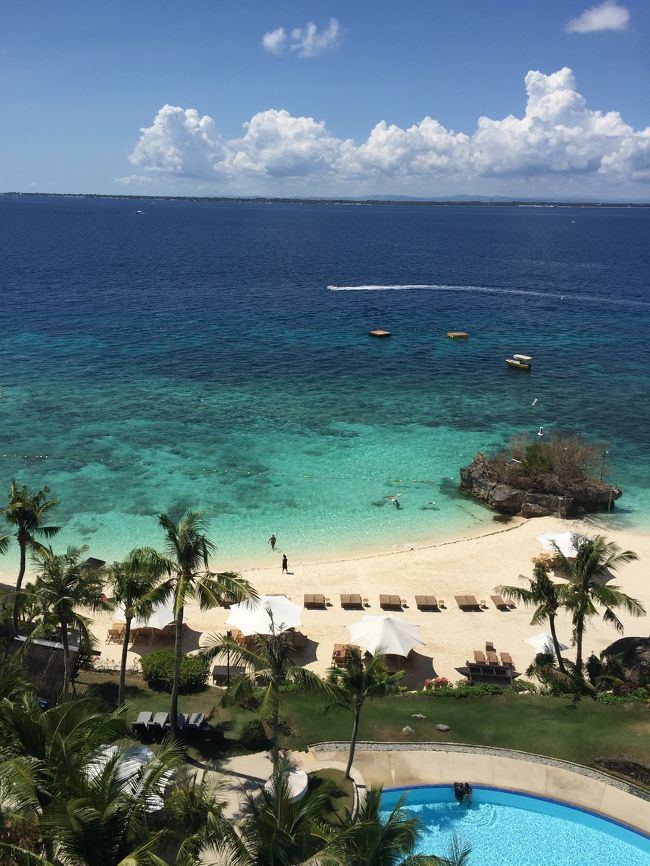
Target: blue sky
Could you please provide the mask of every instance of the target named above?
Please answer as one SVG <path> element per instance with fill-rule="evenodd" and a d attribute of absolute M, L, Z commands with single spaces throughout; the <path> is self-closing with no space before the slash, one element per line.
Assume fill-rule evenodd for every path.
<path fill-rule="evenodd" d="M 0 190 L 204 194 L 382 194 L 440 195 L 467 193 L 650 198 L 650 120 L 650 4 L 645 0 L 608 0 L 604 3 L 575 0 L 410 0 L 404 3 L 363 0 L 340 2 L 252 2 L 248 0 L 85 0 L 25 0 L 5 4 L 0 24 L 0 102 L 4 120 L 0 146 Z M 477 126 L 482 116 L 497 123 Z"/>

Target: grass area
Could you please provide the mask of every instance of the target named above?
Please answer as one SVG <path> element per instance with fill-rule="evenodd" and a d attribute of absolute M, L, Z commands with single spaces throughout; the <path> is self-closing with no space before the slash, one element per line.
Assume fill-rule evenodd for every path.
<path fill-rule="evenodd" d="M 327 789 L 329 794 L 329 811 L 325 815 L 325 820 L 332 821 L 345 818 L 346 811 L 352 812 L 354 804 L 353 785 L 351 779 L 346 779 L 343 771 L 329 768 L 316 771 L 308 774 L 310 790 Z"/>
<path fill-rule="evenodd" d="M 404 695 L 368 701 L 362 714 L 359 738 L 368 740 L 404 742 L 433 741 L 460 742 L 522 750 L 594 766 L 598 758 L 622 757 L 650 765 L 650 712 L 644 702 L 615 705 L 598 704 L 586 698 L 574 708 L 568 699 L 510 694 L 499 696 L 479 696 L 459 699 L 421 695 Z M 283 745 L 293 749 L 305 749 L 309 744 L 321 741 L 350 739 L 352 715 L 339 708 L 324 714 L 324 706 L 318 697 L 306 694 L 286 694 L 282 711 L 290 732 L 283 737 Z M 183 712 L 203 712 L 224 735 L 222 742 L 197 740 L 190 748 L 190 754 L 200 760 L 248 751 L 237 741 L 242 725 L 255 716 L 250 711 L 220 708 L 220 691 L 208 687 L 204 692 L 179 697 L 179 709 Z M 127 683 L 128 718 L 135 718 L 140 710 L 168 710 L 169 694 L 151 691 L 142 680 L 129 677 Z M 117 694 L 117 675 L 81 672 L 76 685 L 90 685 L 109 702 L 115 703 Z M 434 726 L 439 723 L 450 725 L 449 733 L 439 732 Z M 401 733 L 406 724 L 415 730 L 408 738 Z M 412 718 L 415 713 L 425 714 L 425 719 Z"/>

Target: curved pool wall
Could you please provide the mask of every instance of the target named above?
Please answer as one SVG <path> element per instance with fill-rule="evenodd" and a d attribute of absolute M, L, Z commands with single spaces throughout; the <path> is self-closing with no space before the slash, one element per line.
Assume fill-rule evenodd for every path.
<path fill-rule="evenodd" d="M 460 806 L 455 800 L 453 786 L 444 785 L 386 788 L 382 801 L 385 810 L 390 811 L 401 797 L 406 797 L 406 808 L 421 819 L 424 826 L 417 852 L 445 856 L 454 838 L 471 846 L 477 862 L 497 863 L 501 866 L 531 866 L 540 862 L 540 854 L 548 866 L 650 866 L 650 836 L 633 830 L 609 818 L 559 801 L 487 786 L 473 786 L 470 808 Z"/>

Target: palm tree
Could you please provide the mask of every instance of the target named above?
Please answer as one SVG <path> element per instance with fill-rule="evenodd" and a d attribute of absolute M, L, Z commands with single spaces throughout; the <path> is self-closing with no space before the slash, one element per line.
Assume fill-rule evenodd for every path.
<path fill-rule="evenodd" d="M 328 679 L 334 688 L 334 699 L 332 704 L 353 711 L 354 718 L 347 766 L 345 776 L 349 779 L 354 757 L 361 713 L 367 698 L 386 696 L 397 692 L 399 681 L 403 675 L 402 671 L 392 674 L 387 672 L 384 656 L 380 653 L 375 654 L 365 667 L 359 649 L 354 647 L 348 650 L 345 657 L 345 664 L 343 668 L 329 668 Z"/>
<path fill-rule="evenodd" d="M 346 866 L 468 866 L 470 850 L 454 840 L 449 857 L 439 857 L 435 855 L 416 854 L 415 850 L 422 827 L 420 819 L 405 808 L 405 798 L 401 797 L 385 819 L 382 815 L 382 788 L 372 788 L 367 791 L 365 799 L 360 805 L 357 815 L 353 817 L 348 813 L 346 820 L 348 827 L 337 834 L 332 843 L 335 857 L 323 859 L 323 866 L 336 863 Z"/>
<path fill-rule="evenodd" d="M 63 649 L 64 673 L 63 693 L 68 694 L 71 676 L 69 639 L 71 629 L 77 629 L 80 634 L 80 645 L 89 646 L 91 641 L 87 626 L 89 621 L 77 611 L 77 606 L 96 610 L 106 605 L 101 599 L 103 585 L 100 571 L 86 569 L 81 562 L 85 548 L 68 547 L 66 553 L 56 555 L 50 546 L 34 554 L 34 563 L 39 571 L 35 582 L 28 590 L 39 606 L 42 616 L 41 622 L 32 633 L 32 637 L 46 637 L 56 623 L 59 630 Z"/>
<path fill-rule="evenodd" d="M 248 670 L 233 681 L 221 700 L 224 706 L 241 705 L 251 699 L 261 686 L 264 690 L 259 710 L 260 718 L 269 720 L 271 729 L 272 757 L 274 772 L 279 769 L 279 743 L 282 690 L 286 685 L 294 685 L 301 690 L 310 691 L 330 696 L 331 690 L 325 682 L 313 672 L 294 664 L 294 652 L 289 631 L 280 632 L 276 630 L 271 619 L 271 635 L 255 635 L 252 647 L 243 647 L 227 636 L 213 636 L 210 640 L 212 646 L 203 652 L 209 660 L 218 655 L 228 654 L 235 665 L 244 665 Z"/>
<path fill-rule="evenodd" d="M 215 547 L 205 534 L 205 523 L 200 513 L 189 511 L 176 523 L 166 514 L 159 514 L 159 523 L 165 532 L 167 556 L 160 559 L 170 577 L 161 587 L 161 597 L 173 596 L 175 621 L 175 661 L 170 710 L 172 733 L 177 736 L 178 695 L 182 654 L 182 640 L 184 608 L 189 600 L 198 599 L 201 609 L 205 610 L 217 606 L 226 597 L 236 602 L 256 598 L 256 593 L 247 581 L 234 572 L 216 573 L 209 572 L 209 555 Z"/>
<path fill-rule="evenodd" d="M 548 567 L 543 562 L 536 562 L 534 568 L 534 577 L 530 578 L 520 575 L 520 579 L 528 583 L 528 588 L 504 585 L 496 586 L 495 591 L 509 598 L 513 598 L 527 606 L 535 608 L 531 621 L 531 625 L 540 625 L 548 621 L 559 669 L 562 673 L 566 673 L 565 663 L 561 655 L 560 645 L 557 636 L 555 624 L 558 611 L 562 603 L 559 596 L 559 588 L 549 577 Z"/>
<path fill-rule="evenodd" d="M 10 487 L 9 501 L 3 510 L 6 521 L 16 527 L 15 535 L 18 541 L 20 556 L 19 572 L 17 578 L 13 609 L 13 631 L 17 630 L 18 615 L 21 589 L 26 567 L 26 558 L 27 550 L 37 553 L 44 551 L 43 545 L 38 541 L 38 537 L 51 538 L 59 531 L 60 527 L 44 523 L 49 513 L 59 504 L 58 500 L 49 496 L 49 489 L 46 485 L 33 493 L 25 486 L 18 486 L 14 478 Z M 0 543 L 0 553 L 4 552 Z"/>
<path fill-rule="evenodd" d="M 118 695 L 118 707 L 124 703 L 126 665 L 132 620 L 136 617 L 145 618 L 150 615 L 158 599 L 156 590 L 165 571 L 165 565 L 158 553 L 150 548 L 133 549 L 123 562 L 113 564 L 109 571 L 109 582 L 112 589 L 112 604 L 123 608 L 125 621 L 120 668 Z"/>
<path fill-rule="evenodd" d="M 640 602 L 624 593 L 619 587 L 605 583 L 607 574 L 615 571 L 621 565 L 637 560 L 637 554 L 628 550 L 623 550 L 613 542 L 608 542 L 601 534 L 591 538 L 583 538 L 578 542 L 575 560 L 568 560 L 557 548 L 558 562 L 558 571 L 568 582 L 558 587 L 560 601 L 572 615 L 576 652 L 574 701 L 579 700 L 584 689 L 583 636 L 587 620 L 598 613 L 598 606 L 604 607 L 603 620 L 613 624 L 618 631 L 623 632 L 623 625 L 614 610 L 621 609 L 633 616 L 642 616 L 646 611 Z"/>
<path fill-rule="evenodd" d="M 214 847 L 230 866 L 296 866 L 310 862 L 322 863 L 320 853 L 327 845 L 329 834 L 324 834 L 322 826 L 322 816 L 329 804 L 327 793 L 322 791 L 310 792 L 296 802 L 292 801 L 288 786 L 288 768 L 279 768 L 273 773 L 271 786 L 262 788 L 257 796 L 248 795 L 248 811 L 236 828 L 226 823 L 221 838 L 214 839 Z"/>

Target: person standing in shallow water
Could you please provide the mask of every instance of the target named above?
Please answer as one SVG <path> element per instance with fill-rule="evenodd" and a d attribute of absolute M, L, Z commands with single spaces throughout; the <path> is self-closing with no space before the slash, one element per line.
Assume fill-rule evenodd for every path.
<path fill-rule="evenodd" d="M 275 550 L 276 541 L 277 541 L 276 537 L 273 533 L 267 542 L 270 543 L 272 550 Z"/>
<path fill-rule="evenodd" d="M 288 562 L 286 554 L 283 554 L 282 559 L 282 573 L 288 573 Z"/>

